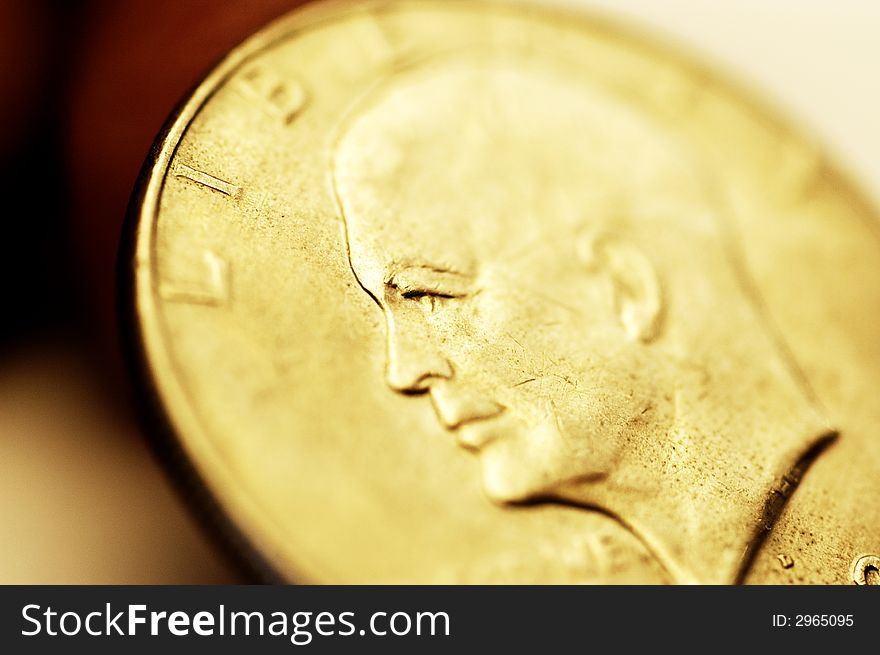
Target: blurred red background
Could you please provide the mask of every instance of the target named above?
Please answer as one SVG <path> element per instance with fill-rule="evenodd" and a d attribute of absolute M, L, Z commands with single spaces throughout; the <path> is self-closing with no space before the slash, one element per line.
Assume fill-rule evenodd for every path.
<path fill-rule="evenodd" d="M 4 316 L 0 378 L 0 524 L 0 583 L 85 582 L 132 583 L 231 582 L 244 580 L 244 575 L 197 526 L 152 457 L 132 417 L 118 345 L 114 304 L 116 252 L 123 217 L 136 176 L 154 137 L 174 106 L 222 54 L 263 24 L 299 3 L 275 0 L 253 0 L 247 3 L 142 0 L 72 3 L 25 0 L 4 0 L 0 5 L 0 159 L 8 188 L 16 189 L 16 212 L 3 211 L 15 223 L 3 246 Z"/>

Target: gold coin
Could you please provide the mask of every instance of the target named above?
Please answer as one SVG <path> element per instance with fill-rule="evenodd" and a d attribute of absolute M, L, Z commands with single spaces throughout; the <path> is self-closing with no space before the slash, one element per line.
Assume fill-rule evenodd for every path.
<path fill-rule="evenodd" d="M 878 579 L 870 564 L 880 552 L 880 450 L 878 446 L 880 361 L 880 238 L 876 214 L 815 143 L 734 86 L 689 58 L 604 20 L 518 2 L 317 3 L 277 21 L 230 53 L 194 92 L 160 137 L 133 200 L 122 270 L 132 350 L 183 475 L 241 546 L 278 579 L 307 582 L 866 583 Z"/>

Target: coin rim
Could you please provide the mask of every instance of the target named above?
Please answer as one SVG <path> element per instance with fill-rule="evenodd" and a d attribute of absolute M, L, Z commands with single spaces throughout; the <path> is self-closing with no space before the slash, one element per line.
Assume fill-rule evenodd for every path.
<path fill-rule="evenodd" d="M 151 257 L 161 194 L 173 158 L 187 128 L 223 83 L 249 60 L 285 37 L 360 13 L 373 14 L 395 6 L 449 8 L 451 0 L 391 0 L 380 2 L 333 0 L 312 0 L 274 19 L 223 55 L 182 97 L 158 133 L 136 179 L 123 224 L 117 260 L 117 306 L 122 354 L 131 379 L 131 391 L 138 418 L 154 453 L 200 523 L 217 539 L 232 563 L 258 581 L 277 584 L 308 580 L 312 576 L 300 575 L 290 558 L 273 558 L 249 536 L 242 520 L 236 522 L 186 444 L 193 441 L 182 437 L 188 433 L 200 434 L 206 444 L 211 437 L 186 398 L 171 361 L 170 347 L 165 343 L 155 285 L 155 259 Z M 797 143 L 822 143 L 764 94 L 758 93 L 705 53 L 693 51 L 657 33 L 594 10 L 554 2 L 540 6 L 535 0 L 455 0 L 457 5 L 530 14 L 544 20 L 561 21 L 619 39 L 624 46 L 652 54 L 685 72 L 690 78 L 706 79 L 716 93 L 733 101 L 765 125 Z M 837 192 L 856 204 L 859 216 L 866 217 L 870 228 L 880 240 L 880 221 L 876 221 L 875 201 L 846 166 L 823 150 L 827 170 L 837 183 Z M 162 397 L 158 370 L 165 370 L 164 379 L 183 401 Z M 286 562 L 283 574 L 276 559 Z"/>

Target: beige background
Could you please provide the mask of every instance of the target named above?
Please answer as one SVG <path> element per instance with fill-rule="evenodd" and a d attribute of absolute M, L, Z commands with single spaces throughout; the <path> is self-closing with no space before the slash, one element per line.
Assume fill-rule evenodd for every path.
<path fill-rule="evenodd" d="M 877 70 L 880 63 L 880 3 L 861 0 L 569 0 L 568 4 L 593 8 L 628 20 L 676 41 L 710 63 L 715 63 L 764 96 L 820 139 L 844 169 L 851 171 L 870 192 L 875 202 L 880 195 L 880 77 Z"/>

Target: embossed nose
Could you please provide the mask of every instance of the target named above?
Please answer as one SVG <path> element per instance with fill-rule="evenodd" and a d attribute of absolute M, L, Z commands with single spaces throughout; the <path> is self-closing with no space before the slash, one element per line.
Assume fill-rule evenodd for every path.
<path fill-rule="evenodd" d="M 429 358 L 388 357 L 386 371 L 386 382 L 391 389 L 404 394 L 418 394 L 426 392 L 435 381 L 452 379 L 453 372 L 452 368 L 448 361 L 440 357 L 436 356 Z"/>
<path fill-rule="evenodd" d="M 430 340 L 420 325 L 411 323 L 402 329 L 397 318 L 387 313 L 387 345 L 385 378 L 389 387 L 398 392 L 408 394 L 426 393 L 433 381 L 453 378 L 453 369 L 451 363 L 439 353 L 429 346 Z"/>

